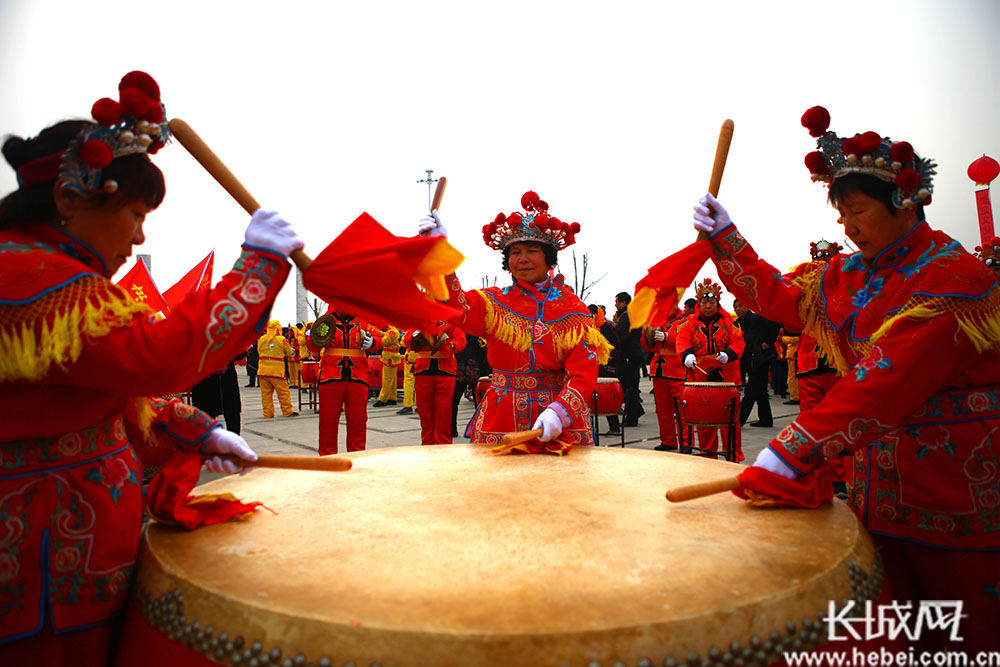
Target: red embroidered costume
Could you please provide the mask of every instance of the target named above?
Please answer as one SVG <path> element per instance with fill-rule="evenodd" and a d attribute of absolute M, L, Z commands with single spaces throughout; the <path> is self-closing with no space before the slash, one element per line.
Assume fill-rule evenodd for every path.
<path fill-rule="evenodd" d="M 995 622 L 1000 610 L 997 574 L 1000 569 L 1000 317 L 1000 289 L 990 272 L 957 242 L 917 217 L 915 226 L 868 260 L 860 252 L 806 264 L 785 276 L 760 259 L 734 225 L 719 230 L 711 239 L 715 262 L 726 285 L 752 309 L 811 335 L 842 377 L 816 406 L 800 415 L 768 446 L 790 467 L 802 474 L 845 449 L 853 454 L 853 477 L 849 481 L 849 504 L 880 545 L 896 594 L 910 598 L 964 599 L 966 648 L 995 640 Z M 805 162 L 818 180 L 833 180 L 862 168 L 897 186 L 891 199 L 898 210 L 929 202 L 933 162 L 915 156 L 909 144 L 863 135 L 843 140 L 826 130 L 830 116 L 817 106 L 802 118 L 805 126 L 818 108 L 826 118 L 814 132 L 822 152 L 811 153 Z"/>
<path fill-rule="evenodd" d="M 161 321 L 105 277 L 101 260 L 80 242 L 48 224 L 0 232 L 0 426 L 0 516 L 6 528 L 0 542 L 0 642 L 37 634 L 44 626 L 62 632 L 103 623 L 122 608 L 138 547 L 142 508 L 142 468 L 133 445 L 158 445 L 197 450 L 206 433 L 220 424 L 186 403 L 145 397 L 179 392 L 195 384 L 210 370 L 223 366 L 257 338 L 251 324 L 266 321 L 271 305 L 289 271 L 287 260 L 270 252 L 246 247 L 234 268 L 213 290 L 195 292 Z M 40 406 L 59 406 L 58 411 L 39 412 Z"/>
<path fill-rule="evenodd" d="M 314 326 L 324 328 L 323 334 L 331 336 L 329 342 L 323 348 L 315 345 L 311 336 L 306 338 L 310 352 L 320 355 L 319 388 L 319 455 L 337 454 L 338 450 L 338 437 L 340 414 L 346 409 L 347 451 L 365 450 L 366 444 L 367 405 L 370 384 L 368 360 L 362 347 L 367 335 L 372 341 L 368 349 L 378 351 L 381 346 L 381 332 L 374 327 L 349 315 L 337 312 L 331 308 Z"/>
<path fill-rule="evenodd" d="M 564 422 L 560 440 L 569 445 L 588 445 L 593 443 L 588 405 L 596 384 L 598 366 L 607 362 L 611 347 L 595 326 L 593 317 L 583 302 L 564 285 L 562 275 L 547 279 L 537 285 L 514 278 L 510 286 L 463 291 L 456 276 L 452 275 L 447 278 L 450 292 L 449 305 L 461 308 L 464 316 L 454 322 L 468 333 L 486 339 L 488 364 L 493 368 L 491 383 L 465 432 L 472 442 L 497 445 L 507 432 L 531 430 L 539 415 L 550 405 L 559 406 Z M 484 227 L 484 238 L 489 246 L 501 250 L 518 242 L 536 242 L 557 250 L 572 244 L 580 225 L 563 223 L 547 213 L 548 206 L 533 191 L 522 196 L 522 205 L 528 213 L 500 214 L 494 222 Z"/>
<path fill-rule="evenodd" d="M 658 418 L 660 444 L 665 448 L 674 449 L 678 446 L 677 435 L 678 431 L 675 418 L 674 401 L 680 399 L 686 376 L 686 371 L 677 352 L 676 347 L 679 331 L 687 320 L 682 311 L 678 311 L 675 315 L 665 326 L 648 329 L 641 338 L 642 347 L 650 352 L 649 373 L 652 379 L 657 418 Z M 653 333 L 658 330 L 664 333 L 664 340 L 658 341 L 652 339 Z M 681 428 L 681 442 L 685 439 Z"/>
<path fill-rule="evenodd" d="M 413 367 L 416 402 L 421 425 L 421 444 L 452 444 L 451 418 L 456 375 L 458 368 L 455 354 L 466 347 L 466 337 L 462 330 L 450 323 L 438 322 L 433 330 L 421 331 L 419 336 L 414 337 L 414 332 L 407 333 L 402 344 L 417 353 Z"/>

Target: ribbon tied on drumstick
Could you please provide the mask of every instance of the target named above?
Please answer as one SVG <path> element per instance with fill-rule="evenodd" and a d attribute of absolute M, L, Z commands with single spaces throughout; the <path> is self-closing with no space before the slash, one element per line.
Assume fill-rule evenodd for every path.
<path fill-rule="evenodd" d="M 672 502 L 683 502 L 730 491 L 749 502 L 753 507 L 793 507 L 814 509 L 832 498 L 834 494 L 831 474 L 828 466 L 823 465 L 795 480 L 789 480 L 760 467 L 750 466 L 738 475 L 670 489 L 666 493 L 666 498 Z"/>

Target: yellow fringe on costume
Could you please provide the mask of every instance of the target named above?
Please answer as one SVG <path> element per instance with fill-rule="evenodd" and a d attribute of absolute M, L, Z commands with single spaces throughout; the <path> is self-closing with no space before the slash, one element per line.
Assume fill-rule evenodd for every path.
<path fill-rule="evenodd" d="M 826 316 L 821 288 L 821 280 L 826 264 L 815 262 L 804 270 L 803 274 L 793 279 L 793 284 L 803 291 L 803 295 L 799 302 L 799 316 L 803 323 L 803 332 L 813 337 L 829 363 L 836 369 L 838 376 L 843 376 L 849 371 L 849 366 L 841 351 L 841 337 L 831 326 Z"/>
<path fill-rule="evenodd" d="M 555 321 L 544 324 L 551 331 L 553 342 L 553 350 L 559 360 L 565 359 L 566 355 L 582 342 L 595 351 L 600 364 L 605 365 L 608 361 L 612 347 L 596 327 L 591 314 L 574 313 Z M 476 290 L 482 298 L 485 308 L 485 330 L 498 340 L 521 352 L 525 352 L 531 349 L 533 320 L 522 316 L 506 308 L 497 306 L 490 295 L 482 290 Z"/>
<path fill-rule="evenodd" d="M 44 377 L 54 365 L 62 368 L 78 359 L 86 339 L 95 339 L 107 335 L 112 329 L 126 325 L 139 316 L 151 314 L 152 310 L 145 304 L 135 302 L 129 295 L 103 278 L 95 275 L 83 277 L 66 286 L 48 293 L 28 305 L 0 305 L 0 382 L 23 380 L 35 381 Z"/>
<path fill-rule="evenodd" d="M 985 298 L 975 300 L 970 298 L 948 297 L 914 296 L 905 307 L 888 318 L 871 337 L 872 344 L 884 336 L 895 323 L 905 317 L 916 319 L 927 319 L 950 313 L 955 316 L 959 329 L 970 339 L 978 353 L 990 351 L 1000 351 L 1000 286 L 992 288 Z"/>

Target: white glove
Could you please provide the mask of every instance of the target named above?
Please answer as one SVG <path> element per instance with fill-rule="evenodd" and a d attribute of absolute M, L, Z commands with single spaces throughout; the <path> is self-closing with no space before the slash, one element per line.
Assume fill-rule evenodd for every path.
<path fill-rule="evenodd" d="M 664 332 L 660 329 L 656 329 L 653 334 L 654 341 L 661 342 L 665 340 L 666 336 Z"/>
<path fill-rule="evenodd" d="M 696 362 L 696 358 L 694 354 L 689 354 L 684 357 L 683 364 L 688 368 L 694 368 Z"/>
<path fill-rule="evenodd" d="M 533 425 L 533 429 L 543 429 L 543 435 L 538 440 L 542 442 L 546 442 L 550 441 L 561 434 L 562 430 L 562 421 L 558 414 L 551 408 L 545 408 L 538 417 Z"/>
<path fill-rule="evenodd" d="M 232 454 L 248 461 L 256 461 L 258 457 L 242 437 L 230 431 L 220 428 L 215 428 L 206 435 L 201 449 L 202 453 Z M 253 468 L 240 468 L 230 461 L 223 460 L 219 457 L 214 457 L 205 461 L 205 468 L 211 472 L 217 473 L 230 474 L 238 472 L 242 475 L 247 473 Z"/>
<path fill-rule="evenodd" d="M 366 331 L 362 331 L 362 336 L 361 349 L 366 350 L 372 347 L 374 343 L 374 338 Z"/>
<path fill-rule="evenodd" d="M 757 456 L 753 466 L 763 468 L 782 477 L 793 480 L 797 479 L 800 475 L 777 456 L 769 447 L 764 447 Z"/>
<path fill-rule="evenodd" d="M 706 194 L 694 207 L 694 228 L 699 232 L 708 232 L 712 237 L 733 222 L 724 207 L 710 194 Z"/>
<path fill-rule="evenodd" d="M 425 237 L 430 236 L 438 236 L 447 237 L 447 232 L 440 219 L 437 210 L 433 210 L 425 217 L 418 222 L 418 234 Z"/>
<path fill-rule="evenodd" d="M 289 223 L 282 218 L 277 212 L 259 209 L 253 214 L 245 235 L 245 240 L 248 245 L 269 249 L 278 253 L 287 258 L 293 251 L 304 247 L 304 242 L 300 240 Z"/>
<path fill-rule="evenodd" d="M 724 352 L 719 352 L 717 356 L 717 360 L 722 364 L 724 364 L 728 363 L 729 359 L 728 355 Z"/>

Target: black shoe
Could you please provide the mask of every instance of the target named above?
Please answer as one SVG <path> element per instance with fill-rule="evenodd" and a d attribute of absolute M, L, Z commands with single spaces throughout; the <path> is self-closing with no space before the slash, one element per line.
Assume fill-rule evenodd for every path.
<path fill-rule="evenodd" d="M 614 430 L 610 430 L 607 432 L 600 435 L 609 436 L 620 436 L 622 432 L 621 431 L 620 429 L 612 429 Z"/>
<path fill-rule="evenodd" d="M 678 449 L 676 446 L 672 446 L 660 444 L 652 448 L 656 451 L 675 451 Z"/>
<path fill-rule="evenodd" d="M 801 401 L 797 400 L 786 400 L 788 401 L 783 401 L 783 405 L 799 405 Z"/>
<path fill-rule="evenodd" d="M 376 401 L 373 405 L 372 407 L 384 407 L 389 404 L 385 403 L 387 402 L 380 401 Z"/>
<path fill-rule="evenodd" d="M 255 386 L 256 385 L 250 384 L 246 385 L 243 386 L 250 388 L 251 388 Z"/>
<path fill-rule="evenodd" d="M 773 428 L 773 423 L 763 423 L 760 421 L 756 421 L 751 423 L 750 422 L 750 426 L 755 427 L 769 428 Z"/>
<path fill-rule="evenodd" d="M 393 406 L 397 404 L 397 401 L 395 400 L 390 400 L 385 403 L 387 405 Z"/>
<path fill-rule="evenodd" d="M 403 407 L 403 408 L 397 411 L 396 414 L 401 415 L 405 415 L 414 413 L 412 407 Z"/>
<path fill-rule="evenodd" d="M 299 413 L 294 411 L 287 416 L 288 417 L 294 417 L 299 416 Z"/>

